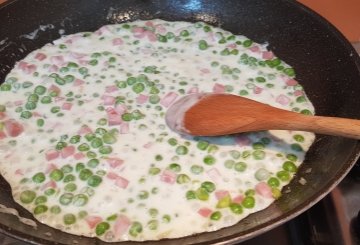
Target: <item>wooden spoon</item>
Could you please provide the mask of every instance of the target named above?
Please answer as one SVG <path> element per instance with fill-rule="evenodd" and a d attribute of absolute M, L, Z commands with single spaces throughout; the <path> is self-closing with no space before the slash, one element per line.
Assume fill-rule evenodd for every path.
<path fill-rule="evenodd" d="M 169 127 L 175 131 L 196 136 L 212 136 L 225 135 L 244 132 L 268 130 L 291 130 L 315 132 L 321 134 L 342 136 L 351 138 L 360 139 L 360 120 L 330 117 L 304 115 L 299 113 L 289 111 L 277 108 L 239 96 L 228 94 L 220 94 L 202 93 L 188 95 L 175 102 L 168 110 L 166 114 L 166 121 Z"/>

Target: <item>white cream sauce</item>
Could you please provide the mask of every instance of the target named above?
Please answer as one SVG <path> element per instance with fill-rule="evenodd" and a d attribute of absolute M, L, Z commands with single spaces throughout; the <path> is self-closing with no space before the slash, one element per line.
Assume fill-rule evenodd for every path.
<path fill-rule="evenodd" d="M 302 88 L 294 79 L 293 70 L 262 45 L 254 43 L 243 36 L 235 36 L 224 30 L 201 23 L 171 22 L 152 20 L 105 26 L 94 33 L 80 33 L 64 37 L 33 52 L 15 66 L 1 87 L 0 112 L 0 172 L 11 185 L 14 199 L 31 212 L 40 222 L 69 233 L 86 236 L 96 236 L 105 241 L 137 240 L 138 241 L 180 237 L 207 231 L 214 231 L 234 224 L 250 214 L 268 207 L 279 195 L 281 188 L 288 183 L 303 160 L 306 152 L 315 138 L 312 133 L 284 131 L 261 132 L 214 138 L 199 138 L 183 137 L 166 127 L 164 116 L 168 106 L 187 93 L 210 92 L 227 92 L 242 95 L 280 108 L 306 113 L 314 113 L 314 108 L 306 97 Z M 92 174 L 93 182 L 84 177 L 86 171 L 80 172 L 75 169 L 80 161 Z M 34 90 L 39 85 L 43 86 L 47 91 Z M 99 128 L 105 129 L 109 133 L 104 136 Z M 209 182 L 214 183 L 215 191 L 208 186 Z M 71 175 L 75 176 L 74 181 L 69 181 Z M 285 161 L 290 167 L 283 168 Z M 102 141 L 104 148 L 98 147 Z M 101 183 L 95 183 L 101 177 Z M 254 199 L 255 205 L 250 207 Z"/>

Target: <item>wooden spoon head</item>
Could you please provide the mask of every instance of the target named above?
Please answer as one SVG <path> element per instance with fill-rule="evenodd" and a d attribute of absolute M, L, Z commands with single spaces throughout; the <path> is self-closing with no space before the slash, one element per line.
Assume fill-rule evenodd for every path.
<path fill-rule="evenodd" d="M 264 116 L 264 113 L 273 112 L 273 109 L 277 110 L 276 108 L 239 96 L 228 94 L 222 94 L 202 93 L 200 94 L 193 94 L 185 96 L 172 105 L 169 109 L 166 116 L 166 119 L 168 126 L 177 132 L 185 134 L 189 134 L 197 136 L 213 136 L 231 134 L 235 133 L 262 130 L 262 125 L 268 123 Z"/>

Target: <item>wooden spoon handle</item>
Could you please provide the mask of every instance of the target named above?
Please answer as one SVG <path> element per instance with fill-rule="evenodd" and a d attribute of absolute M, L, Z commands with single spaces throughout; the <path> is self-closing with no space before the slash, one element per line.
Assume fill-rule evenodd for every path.
<path fill-rule="evenodd" d="M 290 122 L 289 121 L 288 130 L 298 130 L 309 131 L 321 134 L 332 135 L 347 137 L 351 138 L 360 139 L 360 120 L 340 118 L 331 117 L 315 116 L 309 116 L 298 114 L 298 120 Z"/>

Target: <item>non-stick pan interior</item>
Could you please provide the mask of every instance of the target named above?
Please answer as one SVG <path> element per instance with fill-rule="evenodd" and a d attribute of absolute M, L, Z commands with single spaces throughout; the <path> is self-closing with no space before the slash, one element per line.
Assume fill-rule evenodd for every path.
<path fill-rule="evenodd" d="M 315 107 L 318 115 L 338 116 L 353 118 L 360 118 L 360 100 L 355 99 L 360 93 L 360 64 L 359 57 L 342 35 L 327 22 L 306 8 L 294 1 L 232 0 L 227 1 L 215 0 L 168 0 L 164 1 L 146 0 L 37 0 L 29 1 L 13 0 L 0 7 L 0 81 L 2 82 L 17 60 L 23 59 L 29 52 L 64 35 L 84 31 L 93 31 L 105 24 L 117 23 L 139 19 L 149 19 L 158 18 L 169 20 L 203 21 L 246 36 L 260 43 L 268 43 L 270 48 L 279 57 L 294 67 L 297 72 L 297 79 L 304 87 Z M 267 209 L 250 216 L 236 225 L 216 232 L 206 233 L 180 239 L 144 243 L 146 244 L 185 244 L 200 243 L 204 244 L 233 242 L 246 239 L 261 233 L 292 218 L 314 204 L 330 191 L 348 172 L 357 158 L 360 147 L 358 141 L 338 137 L 318 136 L 315 143 L 307 154 L 306 160 L 296 177 L 284 190 L 284 195 Z M 64 233 L 40 224 L 36 230 L 19 222 L 17 217 L 0 213 L 0 231 L 31 243 L 41 243 L 75 244 L 104 244 L 98 240 L 79 237 Z M 0 177 L 0 203 L 17 209 L 22 216 L 30 218 L 30 214 L 13 201 L 8 184 Z M 306 181 L 305 186 L 298 182 L 303 177 Z"/>

